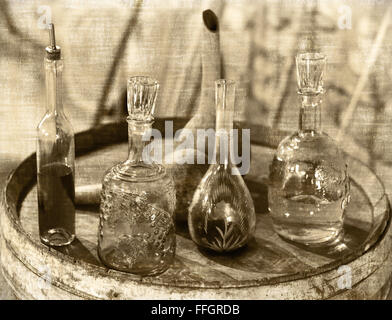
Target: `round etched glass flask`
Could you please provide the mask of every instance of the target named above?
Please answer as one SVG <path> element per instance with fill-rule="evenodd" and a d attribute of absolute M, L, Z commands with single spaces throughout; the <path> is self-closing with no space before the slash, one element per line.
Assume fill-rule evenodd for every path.
<path fill-rule="evenodd" d="M 279 145 L 270 168 L 269 203 L 269 208 L 275 230 L 282 238 L 302 244 L 315 246 L 332 244 L 342 237 L 344 211 L 349 199 L 349 179 L 346 163 L 342 153 L 334 141 L 328 135 L 321 131 L 321 100 L 323 92 L 323 79 L 326 63 L 326 57 L 319 53 L 303 53 L 296 56 L 299 93 L 302 103 L 300 108 L 299 131 L 284 139 Z"/>
<path fill-rule="evenodd" d="M 226 80 L 216 80 L 216 114 L 215 163 L 211 164 L 196 190 L 189 209 L 188 220 L 189 231 L 193 241 L 199 246 L 219 252 L 225 252 L 234 250 L 243 246 L 250 240 L 254 232 L 256 219 L 253 201 L 239 170 L 233 162 L 233 120 L 235 89 L 235 82 Z"/>
<path fill-rule="evenodd" d="M 174 213 L 176 201 L 174 181 L 163 166 L 153 162 L 149 156 L 148 147 L 150 140 L 155 102 L 159 86 L 156 80 L 146 77 L 133 77 L 128 80 L 128 111 L 129 155 L 127 160 L 109 169 L 104 177 L 101 196 L 98 248 L 99 257 L 106 266 L 119 270 L 142 275 L 152 275 L 164 272 L 172 262 L 174 257 L 176 244 L 175 240 Z"/>

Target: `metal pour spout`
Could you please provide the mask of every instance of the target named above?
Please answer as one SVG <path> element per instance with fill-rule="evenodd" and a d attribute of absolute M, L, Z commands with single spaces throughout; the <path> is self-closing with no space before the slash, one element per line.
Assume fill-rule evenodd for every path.
<path fill-rule="evenodd" d="M 60 60 L 61 58 L 61 48 L 58 46 L 56 46 L 55 33 L 54 25 L 55 24 L 51 23 L 49 25 L 49 37 L 50 45 L 45 49 L 46 51 L 46 58 L 50 60 Z"/>

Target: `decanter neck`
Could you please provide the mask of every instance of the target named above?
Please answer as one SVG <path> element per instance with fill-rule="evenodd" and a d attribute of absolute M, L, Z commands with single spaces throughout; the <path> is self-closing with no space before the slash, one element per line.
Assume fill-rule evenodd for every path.
<path fill-rule="evenodd" d="M 127 118 L 128 124 L 128 132 L 129 150 L 128 159 L 124 162 L 114 167 L 114 169 L 119 178 L 126 181 L 151 181 L 162 177 L 166 172 L 163 166 L 156 163 L 151 159 L 148 146 L 151 136 L 150 131 L 153 121 L 148 121 L 134 120 L 129 117 Z"/>
<path fill-rule="evenodd" d="M 153 121 L 144 121 L 134 120 L 127 117 L 128 127 L 128 162 L 131 164 L 137 165 L 144 162 L 152 163 L 145 157 L 149 157 L 149 153 L 145 151 L 146 146 L 150 143 L 150 132 L 152 127 Z"/>
<path fill-rule="evenodd" d="M 231 160 L 233 125 L 234 114 L 235 92 L 235 82 L 233 81 L 223 79 L 215 81 L 216 103 L 216 130 L 215 149 L 216 161 L 226 167 L 231 164 Z"/>
<path fill-rule="evenodd" d="M 54 114 L 54 115 L 63 114 L 62 91 L 62 78 L 63 64 L 62 60 L 53 60 L 45 59 L 46 83 L 46 105 L 47 113 Z"/>
<path fill-rule="evenodd" d="M 233 126 L 233 111 L 217 110 L 216 119 L 215 147 L 216 161 L 224 166 L 228 166 L 231 162 L 231 157 L 233 138 L 232 140 Z"/>
<path fill-rule="evenodd" d="M 299 129 L 301 133 L 317 133 L 321 131 L 321 103 L 322 93 L 318 94 L 309 94 L 311 95 L 303 94 L 301 95 L 302 103 L 300 111 L 299 125 Z"/>
<path fill-rule="evenodd" d="M 298 92 L 302 99 L 302 104 L 300 114 L 299 127 L 300 133 L 309 133 L 313 134 L 321 131 L 321 112 L 320 108 L 321 102 L 321 98 L 323 94 L 323 81 L 326 64 L 326 57 L 324 54 L 316 52 L 304 52 L 306 53 L 301 53 L 296 56 L 297 78 L 299 91 Z"/>

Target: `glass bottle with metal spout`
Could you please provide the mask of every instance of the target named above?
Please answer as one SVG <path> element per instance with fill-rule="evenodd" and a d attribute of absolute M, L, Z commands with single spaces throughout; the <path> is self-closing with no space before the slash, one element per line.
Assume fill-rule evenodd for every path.
<path fill-rule="evenodd" d="M 204 176 L 195 193 L 189 209 L 188 222 L 189 231 L 193 241 L 199 246 L 219 252 L 226 252 L 235 250 L 245 245 L 251 238 L 254 232 L 256 219 L 254 205 L 249 191 L 238 169 L 232 160 L 234 100 L 235 96 L 235 82 L 227 80 L 217 80 L 215 84 L 216 94 L 216 134 L 215 147 L 216 163 L 212 163 Z"/>
<path fill-rule="evenodd" d="M 174 222 L 174 213 L 176 202 L 175 184 L 172 177 L 162 165 L 153 162 L 148 151 L 149 139 L 153 122 L 153 116 L 159 85 L 157 81 L 148 77 L 133 77 L 128 80 L 128 126 L 129 154 L 127 160 L 109 169 L 103 178 L 100 211 L 100 219 L 98 241 L 98 253 L 103 263 L 110 268 L 146 276 L 164 272 L 170 266 L 174 257 L 176 244 Z"/>
<path fill-rule="evenodd" d="M 320 53 L 302 53 L 296 57 L 299 94 L 302 102 L 300 108 L 299 131 L 284 139 L 279 145 L 270 168 L 269 203 L 269 208 L 275 231 L 283 238 L 291 241 L 310 246 L 331 245 L 338 242 L 343 234 L 343 226 L 344 210 L 350 198 L 349 193 L 349 178 L 346 163 L 342 153 L 333 140 L 321 130 L 321 101 L 323 93 L 323 79 L 326 63 L 326 57 Z"/>
<path fill-rule="evenodd" d="M 54 28 L 52 23 L 49 28 L 51 45 L 46 48 L 45 68 L 46 74 L 46 90 L 47 110 L 37 129 L 37 184 L 39 211 L 39 230 L 41 241 L 45 244 L 51 246 L 62 246 L 70 244 L 75 239 L 75 209 L 74 200 L 75 196 L 74 175 L 74 135 L 72 127 L 63 110 L 62 97 L 62 78 L 63 64 L 60 47 L 56 46 Z"/>

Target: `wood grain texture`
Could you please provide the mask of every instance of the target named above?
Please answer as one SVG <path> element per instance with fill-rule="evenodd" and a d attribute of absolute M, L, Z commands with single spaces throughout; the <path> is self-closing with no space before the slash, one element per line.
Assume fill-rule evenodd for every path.
<path fill-rule="evenodd" d="M 38 241 L 37 210 L 35 188 L 25 189 L 34 183 L 35 169 L 34 156 L 24 161 L 10 178 L 7 185 L 1 217 L 2 238 L 0 246 L 3 273 L 19 298 L 38 299 L 149 299 L 153 298 L 172 299 L 272 299 L 385 298 L 390 284 L 391 244 L 391 230 L 389 224 L 389 205 L 381 183 L 366 166 L 353 159 L 349 161 L 353 179 L 353 200 L 348 208 L 345 226 L 346 235 L 344 241 L 348 248 L 343 255 L 322 251 L 312 251 L 284 242 L 273 232 L 270 219 L 265 213 L 267 209 L 265 177 L 268 172 L 267 164 L 272 158 L 272 149 L 254 145 L 252 149 L 252 170 L 245 178 L 254 199 L 257 213 L 257 229 L 255 238 L 245 249 L 228 256 L 217 255 L 198 250 L 187 234 L 187 229 L 179 225 L 177 229 L 177 249 L 175 263 L 168 271 L 157 277 L 141 277 L 106 269 L 96 256 L 97 229 L 98 221 L 97 208 L 77 208 L 77 241 L 70 246 L 59 251 L 44 246 Z M 126 156 L 127 146 L 118 142 L 124 141 L 120 127 L 104 126 L 93 131 L 77 135 L 76 143 L 78 152 L 76 184 L 98 183 L 107 168 Z M 350 266 L 352 290 L 341 290 L 338 285 L 341 274 L 338 269 L 342 265 Z"/>
<path fill-rule="evenodd" d="M 19 164 L 15 161 L 11 161 L 3 159 L 1 159 L 0 162 L 0 188 L 3 189 L 5 184 L 6 179 L 10 171 L 18 165 Z M 0 300 L 12 300 L 16 299 L 12 289 L 11 288 L 4 278 L 2 274 L 2 272 L 0 272 Z M 0 230 L 0 238 L 2 237 L 1 232 Z M 0 251 L 0 258 L 1 256 L 1 249 Z M 0 260 L 1 262 L 1 257 Z"/>
<path fill-rule="evenodd" d="M 6 281 L 1 272 L 0 273 L 0 300 L 12 300 L 16 299 L 16 297 L 8 283 Z M 0 236 L 1 238 L 1 234 Z M 0 255 L 1 256 L 1 252 Z M 1 261 L 1 258 L 0 259 Z"/>

